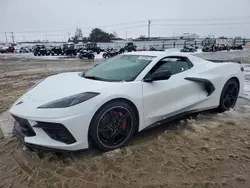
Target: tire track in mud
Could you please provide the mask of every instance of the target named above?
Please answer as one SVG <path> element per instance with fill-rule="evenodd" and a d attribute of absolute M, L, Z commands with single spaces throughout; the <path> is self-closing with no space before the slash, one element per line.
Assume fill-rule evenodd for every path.
<path fill-rule="evenodd" d="M 236 111 L 231 111 L 223 114 L 200 114 L 194 119 L 189 119 L 173 122 L 168 126 L 161 126 L 138 135 L 133 140 L 127 147 L 103 154 L 93 150 L 87 152 L 81 152 L 65 154 L 42 153 L 32 152 L 28 150 L 23 150 L 22 146 L 18 141 L 13 138 L 5 144 L 5 151 L 0 153 L 0 158 L 13 157 L 12 161 L 7 161 L 0 171 L 0 175 L 4 171 L 12 175 L 4 176 L 3 182 L 12 183 L 12 187 L 16 187 L 20 184 L 24 187 L 111 187 L 206 187 L 234 186 L 247 187 L 250 182 L 249 176 L 250 172 L 250 130 L 249 126 L 250 118 L 250 112 L 240 113 Z M 17 176 L 12 176 L 15 172 Z"/>

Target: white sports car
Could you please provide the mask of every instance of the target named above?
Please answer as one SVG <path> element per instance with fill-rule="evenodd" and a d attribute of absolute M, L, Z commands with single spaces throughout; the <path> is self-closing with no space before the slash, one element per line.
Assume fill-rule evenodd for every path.
<path fill-rule="evenodd" d="M 149 52 L 132 52 L 114 57 L 94 67 L 85 73 L 74 72 L 57 74 L 47 78 L 37 84 L 13 104 L 10 111 L 16 121 L 14 126 L 13 133 L 17 138 L 21 139 L 26 146 L 31 147 L 64 151 L 82 150 L 89 147 L 89 143 L 92 143 L 100 149 L 106 151 L 115 149 L 124 146 L 135 133 L 150 127 L 161 124 L 185 114 L 211 109 L 221 112 L 228 110 L 234 106 L 240 93 L 242 92 L 244 79 L 244 69 L 241 64 L 230 62 L 213 62 L 190 55 L 181 53 Z"/>

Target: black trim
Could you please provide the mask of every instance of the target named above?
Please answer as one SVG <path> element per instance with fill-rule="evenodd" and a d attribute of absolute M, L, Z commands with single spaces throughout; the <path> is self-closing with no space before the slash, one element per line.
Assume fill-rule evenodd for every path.
<path fill-rule="evenodd" d="M 215 88 L 211 81 L 208 80 L 203 78 L 187 77 L 183 79 L 185 79 L 191 81 L 197 82 L 199 83 L 203 83 L 208 94 L 207 96 L 210 96 L 215 90 Z"/>
<path fill-rule="evenodd" d="M 25 134 L 23 134 L 20 126 L 18 122 L 14 121 L 14 126 L 12 132 L 13 136 L 15 136 L 15 137 L 23 142 L 24 142 L 24 140 Z"/>
<path fill-rule="evenodd" d="M 193 66 L 194 66 L 192 62 L 190 61 L 188 57 L 182 56 L 167 56 L 163 58 L 158 61 L 148 72 L 144 77 L 142 80 L 143 80 L 143 81 L 155 72 L 155 70 L 157 70 L 162 64 L 159 65 L 159 64 L 163 59 L 168 58 L 176 58 L 185 59 L 183 60 L 187 61 L 189 67 L 190 68 L 184 71 L 190 70 Z M 178 74 L 183 72 L 178 72 L 180 73 L 175 73 Z"/>
<path fill-rule="evenodd" d="M 23 144 L 27 147 L 31 149 L 32 150 L 42 151 L 51 152 L 66 153 L 68 153 L 73 152 L 73 151 L 68 150 L 58 149 L 47 147 L 34 144 L 24 142 Z M 74 153 L 76 151 L 78 150 L 75 150 L 74 149 Z"/>
<path fill-rule="evenodd" d="M 33 129 L 31 125 L 29 123 L 27 119 L 21 118 L 14 115 L 12 115 L 14 119 L 15 119 L 13 132 L 14 132 L 20 136 L 20 135 L 30 137 L 35 136 L 36 134 Z M 17 132 L 18 130 L 18 134 Z"/>
<path fill-rule="evenodd" d="M 177 119 L 181 117 L 182 117 L 198 112 L 203 111 L 201 110 L 190 110 L 192 111 L 188 111 L 180 113 L 176 115 L 171 116 L 165 119 L 163 119 L 152 124 L 141 130 L 143 131 L 157 126 L 163 124 L 165 124 L 172 121 Z"/>
<path fill-rule="evenodd" d="M 41 122 L 37 122 L 37 123 L 34 127 L 42 128 L 47 135 L 51 138 L 58 141 L 62 142 L 66 144 L 72 144 L 76 142 L 76 140 L 70 132 L 64 125 L 59 123 Z"/>

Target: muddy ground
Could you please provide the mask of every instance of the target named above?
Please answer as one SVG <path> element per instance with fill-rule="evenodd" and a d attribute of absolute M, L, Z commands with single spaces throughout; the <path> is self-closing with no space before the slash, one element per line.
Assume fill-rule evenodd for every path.
<path fill-rule="evenodd" d="M 142 187 L 146 188 L 155 187 L 167 188 L 178 187 L 206 188 L 229 187 L 250 188 L 250 105 L 248 100 L 240 99 L 235 109 L 222 114 L 204 113 L 194 117 L 190 116 L 143 132 L 135 136 L 127 147 L 106 153 L 100 153 L 94 149 L 66 154 L 43 153 L 30 151 L 23 147 L 19 141 L 12 137 L 0 140 L 0 187 L 7 188 L 24 188 L 28 187 L 35 188 L 45 187 L 66 188 L 118 187 Z M 82 71 L 90 68 L 95 62 L 77 61 L 64 61 L 4 59 L 0 59 L 0 113 L 6 111 L 13 102 L 38 80 L 44 77 L 61 72 L 70 71 Z M 241 53 L 236 57 L 250 64 L 250 54 Z"/>

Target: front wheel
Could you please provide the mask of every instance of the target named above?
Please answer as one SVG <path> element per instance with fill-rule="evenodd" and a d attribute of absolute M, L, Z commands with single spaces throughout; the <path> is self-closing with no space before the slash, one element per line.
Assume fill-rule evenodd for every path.
<path fill-rule="evenodd" d="M 135 131 L 137 121 L 135 113 L 130 105 L 125 102 L 121 101 L 115 101 L 106 104 L 97 111 L 92 120 L 90 126 L 89 135 L 92 140 L 97 147 L 103 151 L 107 151 L 116 149 L 124 146 L 130 139 Z"/>
<path fill-rule="evenodd" d="M 229 79 L 224 86 L 221 94 L 219 107 L 217 109 L 218 112 L 222 112 L 227 111 L 234 107 L 237 101 L 239 93 L 239 86 L 238 82 L 234 79 Z"/>
<path fill-rule="evenodd" d="M 90 59 L 94 59 L 95 58 L 94 54 L 91 54 L 90 57 Z"/>
<path fill-rule="evenodd" d="M 81 53 L 79 56 L 80 59 L 83 59 L 83 55 Z"/>

